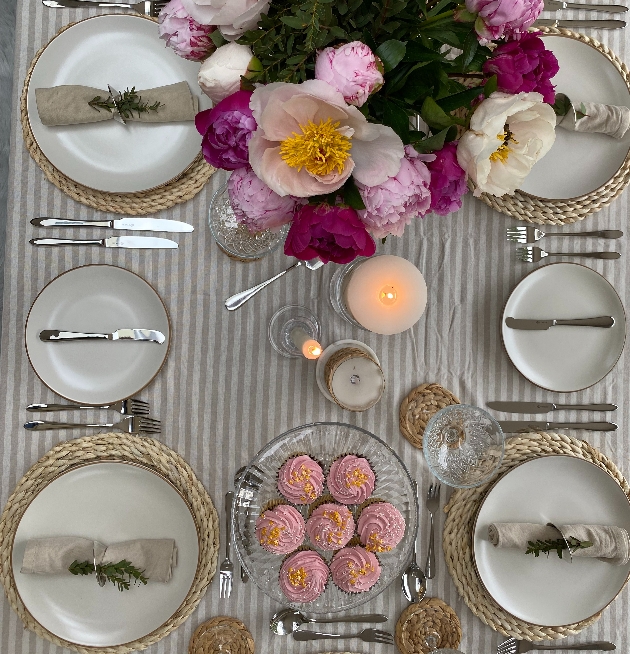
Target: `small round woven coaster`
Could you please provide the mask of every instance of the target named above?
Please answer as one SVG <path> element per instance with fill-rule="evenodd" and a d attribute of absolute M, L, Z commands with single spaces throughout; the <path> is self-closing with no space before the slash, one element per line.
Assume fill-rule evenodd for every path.
<path fill-rule="evenodd" d="M 237 619 L 227 616 L 219 616 L 199 625 L 192 636 L 189 646 L 189 654 L 217 654 L 221 652 L 229 652 L 229 654 L 254 654 L 254 641 L 251 634 L 243 623 Z"/>
<path fill-rule="evenodd" d="M 444 509 L 447 514 L 443 531 L 443 548 L 448 569 L 459 593 L 473 613 L 494 630 L 521 640 L 537 641 L 547 639 L 557 639 L 576 634 L 600 619 L 601 613 L 581 622 L 561 627 L 541 627 L 527 623 L 507 613 L 487 594 L 477 576 L 472 558 L 472 531 L 477 511 L 484 496 L 497 480 L 493 480 L 473 489 L 455 489 Z M 614 478 L 630 498 L 630 487 L 614 463 L 590 444 L 563 434 L 540 432 L 520 435 L 506 440 L 504 458 L 498 474 L 501 475 L 513 467 L 528 460 L 543 456 L 558 454 L 581 458 L 600 467 Z"/>
<path fill-rule="evenodd" d="M 417 603 L 413 603 L 403 611 L 397 623 L 395 633 L 395 643 L 402 654 L 428 654 L 432 649 L 426 642 L 426 638 L 430 635 L 437 634 L 438 641 L 435 647 L 456 649 L 460 644 L 462 633 L 460 622 L 455 612 L 448 604 L 437 598 L 426 598 Z"/>
<path fill-rule="evenodd" d="M 446 389 L 436 383 L 425 383 L 412 390 L 401 404 L 399 425 L 402 434 L 414 447 L 422 449 L 424 431 L 429 420 L 437 411 L 451 405 L 460 403 L 459 399 Z"/>

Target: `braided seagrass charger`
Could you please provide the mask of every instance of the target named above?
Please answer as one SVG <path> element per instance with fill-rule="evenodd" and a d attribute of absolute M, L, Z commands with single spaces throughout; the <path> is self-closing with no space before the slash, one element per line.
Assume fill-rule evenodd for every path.
<path fill-rule="evenodd" d="M 32 72 L 39 58 L 48 44 L 45 44 L 35 55 L 27 71 L 20 100 L 20 118 L 25 144 L 29 153 L 50 182 L 71 198 L 96 210 L 131 215 L 142 215 L 156 212 L 190 200 L 201 191 L 216 170 L 206 162 L 200 152 L 191 164 L 177 177 L 162 185 L 144 191 L 127 193 L 114 193 L 95 190 L 77 183 L 58 170 L 46 157 L 35 140 L 28 118 L 27 109 L 27 95 Z M 71 23 L 61 28 L 54 38 L 77 23 Z M 142 16 L 138 17 L 157 22 L 157 19 Z"/>
<path fill-rule="evenodd" d="M 455 490 L 444 509 L 447 514 L 443 534 L 443 549 L 448 569 L 459 593 L 473 613 L 494 630 L 517 639 L 535 641 L 546 639 L 557 639 L 576 634 L 601 618 L 601 613 L 581 622 L 561 627 L 542 627 L 530 624 L 512 616 L 499 607 L 487 593 L 478 579 L 472 557 L 472 531 L 477 511 L 484 496 L 496 482 L 496 478 L 476 488 Z M 561 455 L 577 457 L 593 463 L 611 475 L 629 497 L 630 487 L 614 463 L 599 451 L 586 442 L 563 434 L 541 432 L 521 435 L 505 440 L 505 456 L 499 471 L 499 475 L 524 462 L 539 457 L 550 455 Z"/>
<path fill-rule="evenodd" d="M 224 616 L 219 616 L 199 625 L 192 636 L 189 646 L 188 654 L 213 654 L 223 650 L 232 654 L 254 654 L 255 647 L 253 637 L 243 622 L 235 618 Z"/>
<path fill-rule="evenodd" d="M 182 457 L 155 439 L 117 433 L 108 433 L 63 442 L 56 446 L 30 468 L 18 483 L 8 500 L 0 519 L 0 578 L 10 604 L 27 628 L 56 645 L 85 654 L 126 654 L 132 651 L 144 649 L 162 639 L 182 624 L 197 607 L 216 571 L 219 542 L 218 515 L 207 492 L 190 467 Z M 21 518 L 29 505 L 42 489 L 60 475 L 76 466 L 99 461 L 124 461 L 139 464 L 154 471 L 173 485 L 187 503 L 197 527 L 199 542 L 199 560 L 194 580 L 181 606 L 168 621 L 146 636 L 120 646 L 100 647 L 86 647 L 62 640 L 37 623 L 23 605 L 16 588 L 11 561 L 14 538 Z"/>
<path fill-rule="evenodd" d="M 432 597 L 423 599 L 419 602 L 410 604 L 402 613 L 397 623 L 395 631 L 395 643 L 402 654 L 428 654 L 432 651 L 426 643 L 427 636 L 434 633 L 438 634 L 437 648 L 444 648 L 457 649 L 461 641 L 462 633 L 460 622 L 455 612 L 450 606 L 440 599 Z"/>

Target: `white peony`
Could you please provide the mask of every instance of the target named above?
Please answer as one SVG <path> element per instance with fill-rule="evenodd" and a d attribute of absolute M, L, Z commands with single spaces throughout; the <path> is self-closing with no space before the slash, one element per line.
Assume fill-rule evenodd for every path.
<path fill-rule="evenodd" d="M 198 82 L 203 92 L 210 97 L 215 105 L 222 100 L 240 89 L 241 76 L 245 75 L 253 56 L 251 49 L 247 46 L 234 43 L 228 43 L 219 48 L 202 64 L 198 74 Z"/>
<path fill-rule="evenodd" d="M 194 20 L 201 24 L 217 26 L 226 39 L 233 40 L 242 35 L 245 31 L 255 29 L 262 13 L 266 13 L 270 4 L 270 0 L 182 0 L 182 3 L 189 14 Z"/>
<path fill-rule="evenodd" d="M 480 196 L 482 191 L 498 197 L 513 193 L 522 183 L 536 162 L 549 151 L 555 140 L 556 116 L 551 106 L 543 102 L 543 96 L 536 92 L 513 94 L 495 92 L 479 104 L 472 117 L 469 130 L 460 138 L 457 150 L 458 162 L 475 184 L 474 196 Z"/>

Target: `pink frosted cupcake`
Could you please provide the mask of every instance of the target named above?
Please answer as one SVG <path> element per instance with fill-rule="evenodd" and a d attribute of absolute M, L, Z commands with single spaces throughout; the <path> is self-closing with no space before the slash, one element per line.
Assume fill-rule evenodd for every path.
<path fill-rule="evenodd" d="M 305 523 L 303 517 L 294 507 L 286 505 L 279 505 L 272 509 L 266 510 L 258 517 L 255 528 L 256 536 L 261 546 L 271 553 L 285 555 L 295 551 L 303 542 L 305 534 Z"/>
<path fill-rule="evenodd" d="M 282 564 L 279 575 L 280 588 L 289 601 L 294 602 L 305 603 L 313 601 L 319 597 L 325 589 L 329 575 L 329 568 L 319 554 L 309 550 L 297 552 L 289 556 Z"/>
<path fill-rule="evenodd" d="M 314 546 L 325 551 L 339 550 L 347 544 L 353 536 L 355 524 L 352 514 L 346 506 L 329 503 L 325 503 L 315 509 L 306 524 L 306 532 Z"/>
<path fill-rule="evenodd" d="M 279 491 L 286 499 L 295 504 L 310 504 L 322 494 L 324 483 L 324 476 L 321 466 L 308 455 L 300 455 L 286 461 L 279 470 L 277 486 Z"/>
<path fill-rule="evenodd" d="M 380 577 L 381 569 L 379 562 L 374 554 L 359 546 L 346 547 L 335 554 L 330 565 L 333 582 L 343 591 L 350 593 L 358 593 L 367 591 L 375 585 Z"/>
<path fill-rule="evenodd" d="M 397 546 L 403 538 L 405 531 L 405 521 L 402 515 L 392 504 L 385 502 L 376 502 L 365 507 L 361 512 L 358 520 L 357 531 L 361 542 L 369 552 L 386 552 Z"/>
<path fill-rule="evenodd" d="M 333 462 L 327 480 L 327 484 L 331 494 L 337 501 L 343 504 L 360 504 L 370 497 L 375 488 L 375 475 L 366 459 L 352 455 L 347 455 Z"/>

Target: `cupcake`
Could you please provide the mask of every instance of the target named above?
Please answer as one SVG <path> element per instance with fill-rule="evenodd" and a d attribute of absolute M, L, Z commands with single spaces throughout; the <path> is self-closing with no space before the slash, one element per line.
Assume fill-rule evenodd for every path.
<path fill-rule="evenodd" d="M 352 455 L 347 455 L 333 462 L 327 480 L 327 484 L 330 492 L 337 502 L 348 505 L 361 503 L 371 496 L 375 486 L 375 475 L 366 459 Z"/>
<path fill-rule="evenodd" d="M 300 455 L 287 460 L 278 471 L 278 480 L 277 484 L 278 490 L 286 499 L 295 504 L 310 504 L 322 494 L 324 483 L 324 476 L 321 466 L 308 455 Z"/>
<path fill-rule="evenodd" d="M 362 547 L 346 547 L 335 554 L 330 565 L 333 582 L 343 591 L 350 593 L 357 593 L 367 591 L 374 586 L 380 577 L 381 567 L 375 555 Z"/>
<path fill-rule="evenodd" d="M 405 531 L 405 521 L 399 510 L 389 503 L 385 502 L 377 502 L 364 507 L 359 516 L 357 530 L 361 542 L 369 552 L 386 552 L 397 546 L 403 538 Z"/>
<path fill-rule="evenodd" d="M 300 513 L 292 506 L 281 504 L 274 508 L 263 511 L 256 521 L 255 531 L 258 542 L 264 549 L 274 554 L 286 555 L 294 551 L 302 544 L 305 534 L 305 522 Z"/>
<path fill-rule="evenodd" d="M 338 550 L 347 545 L 354 533 L 355 523 L 350 510 L 345 506 L 329 503 L 324 503 L 317 507 L 312 513 L 306 524 L 306 532 L 312 544 L 319 549 L 326 551 Z"/>
<path fill-rule="evenodd" d="M 325 589 L 329 575 L 329 568 L 319 554 L 310 550 L 296 552 L 287 557 L 281 567 L 279 575 L 279 582 L 281 590 L 289 601 L 304 603 L 313 601 L 319 597 Z"/>

